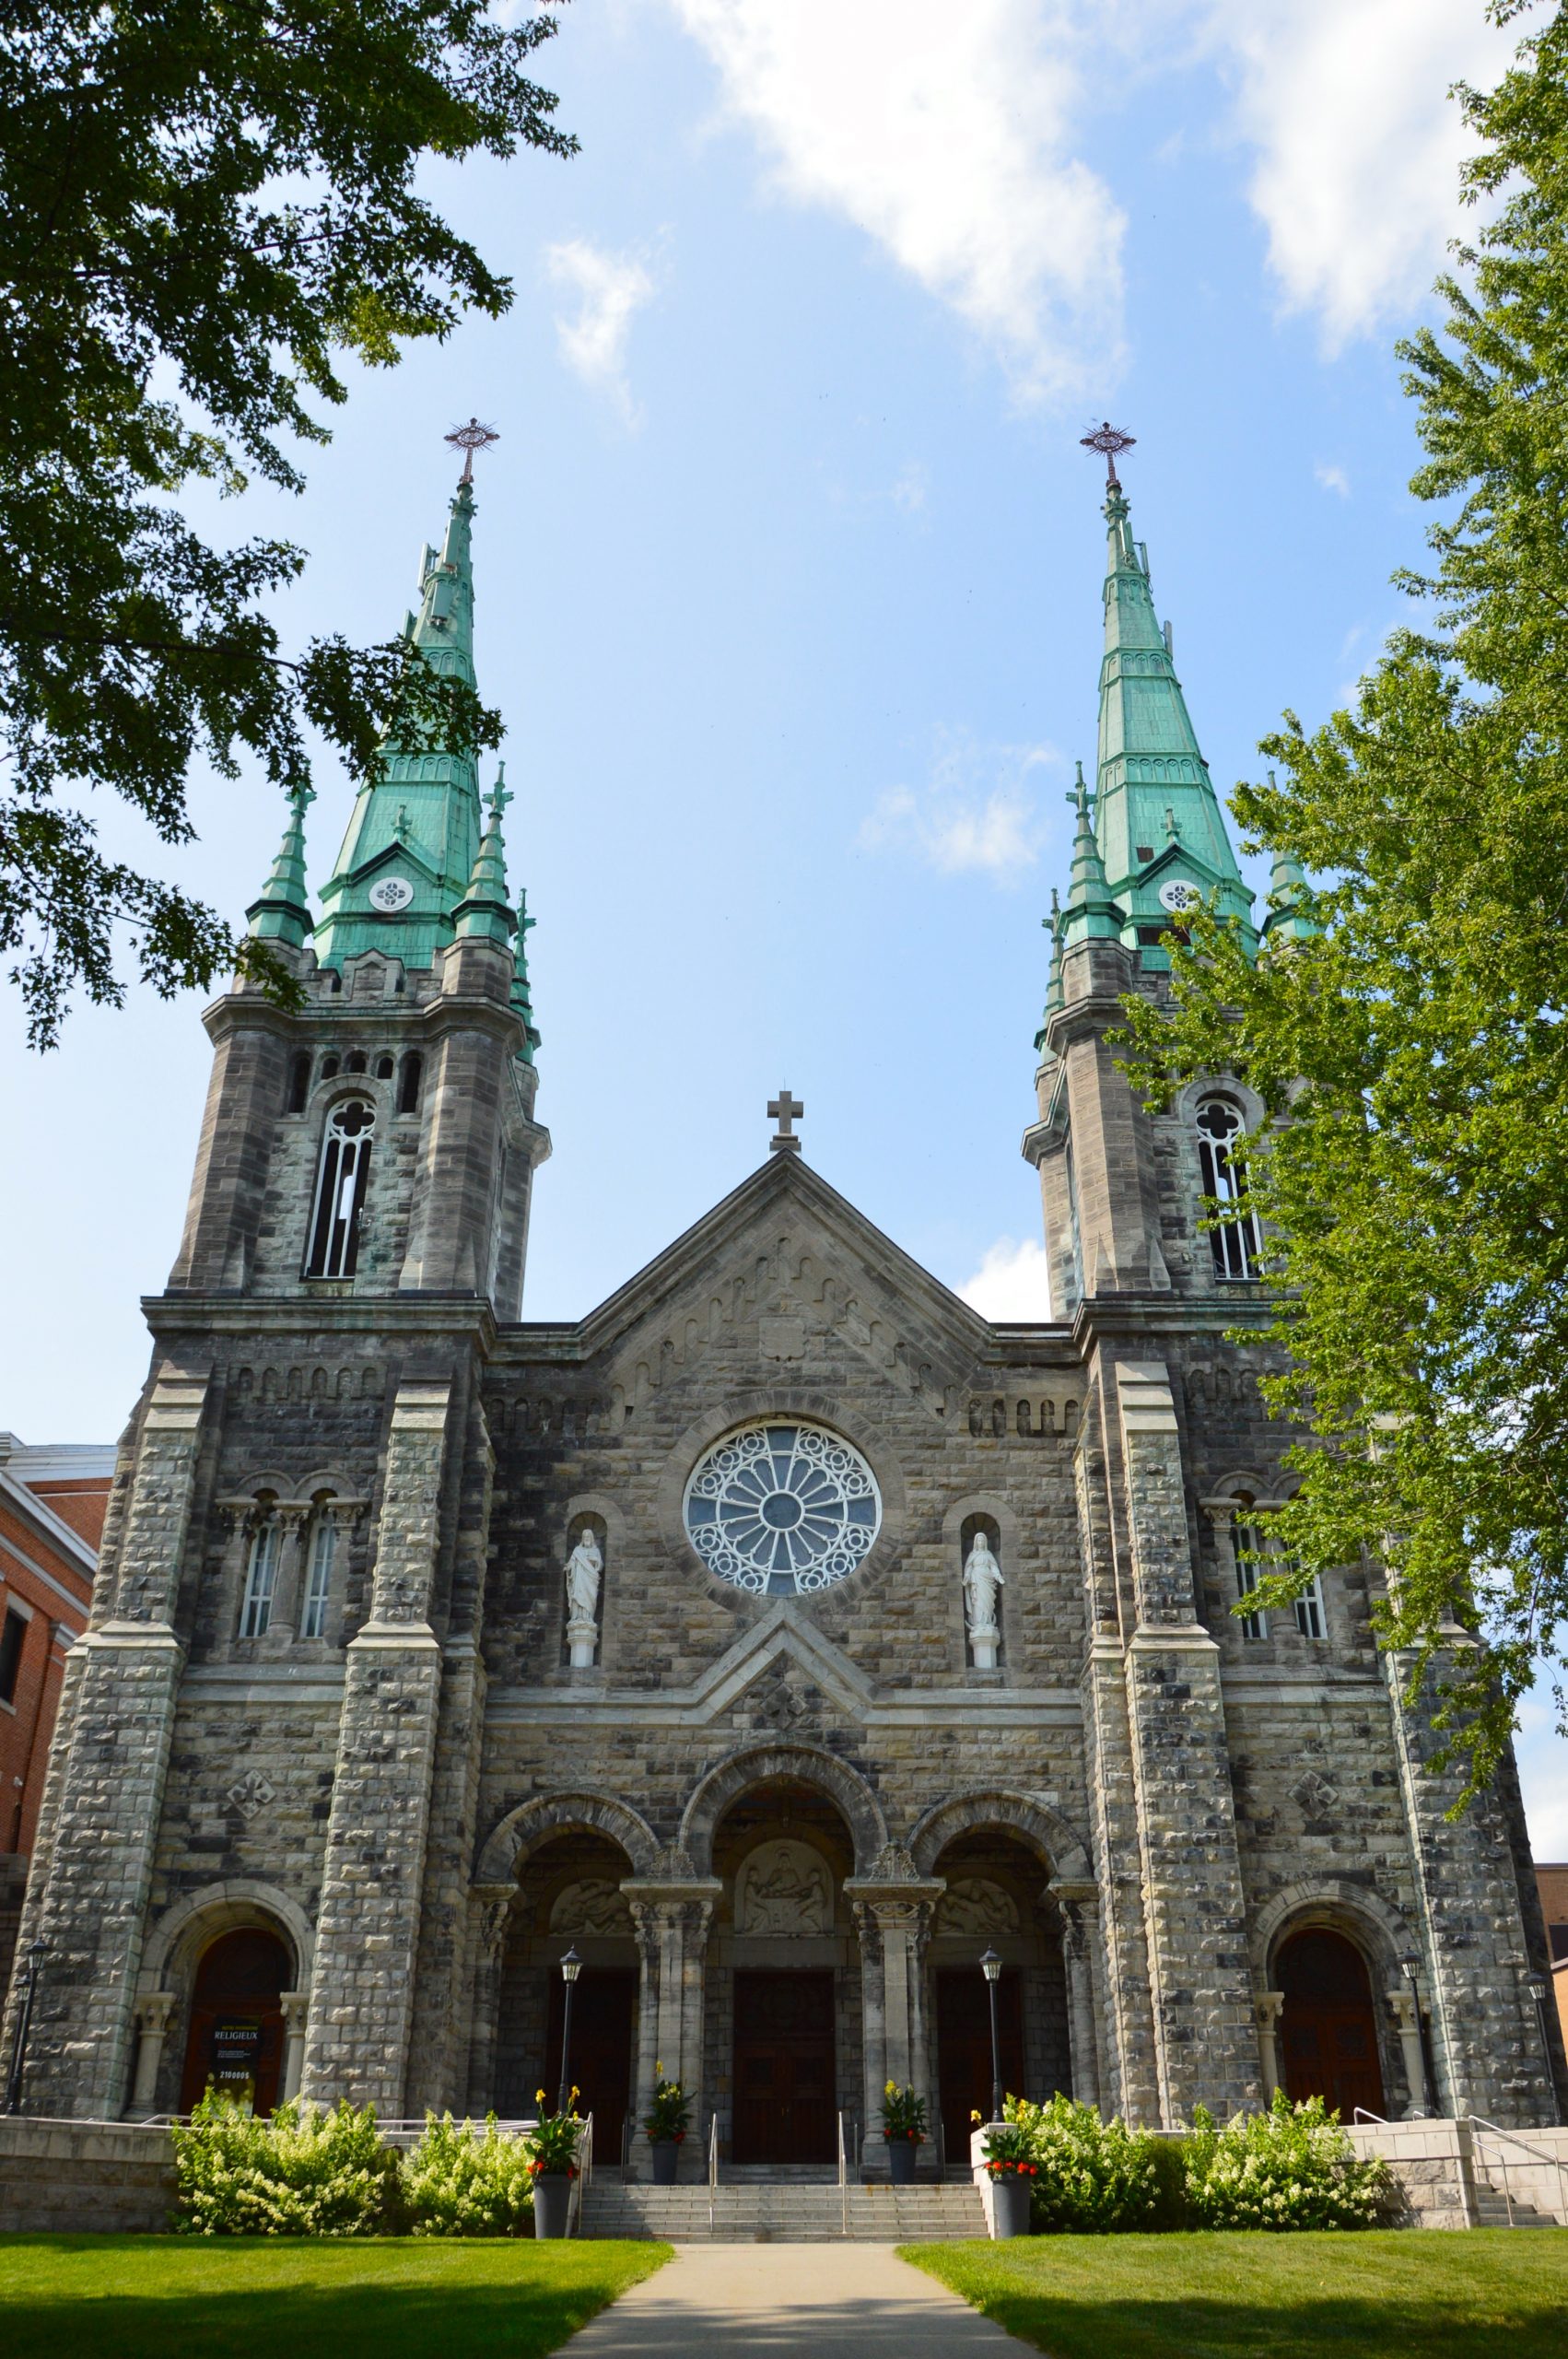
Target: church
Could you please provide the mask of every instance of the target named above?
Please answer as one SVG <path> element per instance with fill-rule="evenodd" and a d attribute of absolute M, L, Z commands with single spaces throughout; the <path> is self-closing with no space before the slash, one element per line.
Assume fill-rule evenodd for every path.
<path fill-rule="evenodd" d="M 1291 1435 L 1262 1405 L 1270 1307 L 1233 1145 L 1258 1110 L 1242 1077 L 1216 1074 L 1150 1116 L 1129 1092 L 1111 1044 L 1124 994 L 1167 990 L 1166 929 L 1193 895 L 1211 897 L 1257 941 L 1299 935 L 1298 878 L 1281 863 L 1258 923 L 1195 734 L 1112 453 L 1096 779 L 1080 783 L 1071 871 L 1056 921 L 1024 1152 L 1039 1175 L 1054 1316 L 991 1324 L 904 1253 L 811 1167 L 788 1090 L 753 1176 L 579 1321 L 522 1316 L 532 1194 L 544 1159 L 523 895 L 507 879 L 503 793 L 460 753 L 396 747 L 357 797 L 319 904 L 307 896 L 303 800 L 248 921 L 299 980 L 298 1010 L 240 980 L 205 1014 L 214 1064 L 183 1238 L 164 1290 L 148 1299 L 151 1370 L 119 1450 L 89 1628 L 70 1652 L 19 1946 L 47 1944 L 27 2051 L 28 2111 L 105 2120 L 186 2109 L 211 2082 L 267 2108 L 287 2095 L 528 2118 L 563 2071 L 564 1954 L 579 1959 L 567 2070 L 594 2117 L 596 2160 L 648 2174 L 641 2119 L 661 2072 L 692 2100 L 684 2168 L 829 2165 L 841 2130 L 869 2176 L 888 2172 L 877 2110 L 890 2079 L 927 2099 L 923 2172 L 967 2163 L 971 2111 L 990 2106 L 992 1988 L 1002 2086 L 1036 2098 L 1059 2090 L 1147 2126 L 1259 2107 L 1275 2087 L 1394 2118 L 1425 2110 L 1520 2126 L 1553 2119 L 1552 2060 L 1529 1981 L 1548 1962 L 1513 1765 L 1465 1815 L 1368 1622 L 1378 1567 L 1349 1565 L 1282 1611 L 1246 1608 Z M 474 488 L 466 467 L 406 628 L 436 672 L 474 682 Z"/>

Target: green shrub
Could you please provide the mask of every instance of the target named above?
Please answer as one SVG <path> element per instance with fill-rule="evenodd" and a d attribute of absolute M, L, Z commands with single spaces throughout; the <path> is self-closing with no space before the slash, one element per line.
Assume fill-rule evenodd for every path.
<path fill-rule="evenodd" d="M 361 2109 L 344 2104 L 330 2111 L 294 2101 L 279 2106 L 269 2119 L 257 2118 L 228 2097 L 211 2092 L 196 2106 L 189 2125 L 172 2128 L 179 2208 L 175 2224 L 184 2234 L 347 2236 L 376 2234 L 395 2222 L 396 2157 L 380 2142 L 373 2107 Z"/>
<path fill-rule="evenodd" d="M 1036 2230 L 1098 2233 L 1151 2228 L 1167 2224 L 1161 2215 L 1168 2201 L 1169 2167 L 1157 2152 L 1162 2142 L 1129 2128 L 1117 2118 L 1104 2121 L 1097 2109 L 1059 2094 L 1043 2106 L 1010 2096 L 1004 2107 L 1005 2118 L 1024 2131 L 1036 2171 L 1032 2186 L 1031 2219 Z"/>
<path fill-rule="evenodd" d="M 1378 2224 L 1392 2198 L 1393 2183 L 1385 2164 L 1358 2159 L 1344 2130 L 1318 2096 L 1294 2106 L 1281 2089 L 1265 2113 L 1235 2117 L 1221 2130 L 1204 2107 L 1194 2108 L 1194 2128 L 1185 2145 L 1187 2202 L 1191 2224 L 1200 2228 L 1275 2230 L 1371 2228 Z"/>
<path fill-rule="evenodd" d="M 402 2157 L 400 2172 L 404 2202 L 412 2232 L 416 2236 L 516 2236 L 531 2222 L 532 2208 L 532 2145 L 528 2140 L 499 2131 L 494 2113 L 487 2116 L 481 2132 L 470 2121 L 455 2126 L 450 2113 L 440 2118 L 427 2112 L 425 2131 L 418 2144 Z"/>
<path fill-rule="evenodd" d="M 927 2136 L 927 2101 L 912 2087 L 902 2087 L 890 2078 L 885 2084 L 880 2111 L 884 2139 L 923 2142 Z"/>

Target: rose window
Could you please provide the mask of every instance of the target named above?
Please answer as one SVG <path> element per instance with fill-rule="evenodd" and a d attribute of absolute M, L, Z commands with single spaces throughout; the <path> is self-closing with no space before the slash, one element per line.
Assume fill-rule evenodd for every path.
<path fill-rule="evenodd" d="M 714 1446 L 699 1462 L 687 1485 L 684 1513 L 688 1538 L 711 1572 L 755 1594 L 808 1594 L 843 1579 L 862 1563 L 881 1527 L 881 1501 L 875 1479 L 863 1457 L 839 1437 L 813 1424 L 772 1420 L 746 1426 Z"/>

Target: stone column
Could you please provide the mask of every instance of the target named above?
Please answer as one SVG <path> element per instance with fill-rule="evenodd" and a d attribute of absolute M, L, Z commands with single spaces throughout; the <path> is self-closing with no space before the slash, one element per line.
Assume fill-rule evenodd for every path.
<path fill-rule="evenodd" d="M 1281 2082 L 1278 2054 L 1278 2024 L 1283 2002 L 1283 1993 L 1270 1991 L 1261 1994 L 1255 2002 L 1265 2098 L 1271 2101 Z"/>
<path fill-rule="evenodd" d="M 135 2083 L 127 2111 L 131 2117 L 145 2117 L 155 2106 L 157 2082 L 170 2016 L 176 2002 L 176 1994 L 168 1990 L 145 1995 L 137 2003 L 135 2012 L 140 2038 L 136 2055 Z"/>
<path fill-rule="evenodd" d="M 1393 1989 L 1387 1994 L 1395 2013 L 1404 2071 L 1410 2095 L 1405 2118 L 1430 2118 L 1421 2016 L 1418 2001 L 1408 1988 Z"/>
<path fill-rule="evenodd" d="M 1053 1883 L 1047 1889 L 1059 1907 L 1062 1924 L 1062 1947 L 1068 2004 L 1071 2094 L 1076 2101 L 1099 2107 L 1101 2100 L 1093 1972 L 1094 1951 L 1097 1919 L 1098 1889 L 1094 1884 Z"/>
<path fill-rule="evenodd" d="M 877 2126 L 886 2083 L 890 2080 L 926 2096 L 930 2112 L 930 2065 L 923 1996 L 924 1954 L 934 1907 L 946 1887 L 944 1879 L 920 1879 L 908 1855 L 889 1845 L 873 1876 L 846 1879 L 843 1891 L 851 1907 L 861 1949 L 865 2112 L 861 2159 L 865 2167 L 884 2176 L 889 2168 L 885 2142 Z"/>
<path fill-rule="evenodd" d="M 634 1878 L 621 1884 L 637 1928 L 641 1972 L 635 2126 L 631 2151 L 634 2173 L 640 2175 L 648 2160 L 648 2144 L 639 2124 L 652 2098 L 656 2064 L 662 2064 L 664 2078 L 679 2083 L 691 2104 L 690 2127 L 682 2154 L 683 2176 L 700 2177 L 705 2171 L 708 2131 L 705 2045 L 706 1978 L 708 1938 L 714 1904 L 723 1890 L 720 1880 L 694 1878 L 671 1881 Z"/>
<path fill-rule="evenodd" d="M 474 2118 L 478 2118 L 497 2107 L 497 2063 L 501 1990 L 507 1938 L 519 1888 L 515 1879 L 501 1884 L 474 1885 L 471 1888 L 472 1936 L 474 1963 L 466 2103 Z"/>
<path fill-rule="evenodd" d="M 281 1502 L 272 1510 L 280 1531 L 279 1561 L 267 1629 L 261 1642 L 264 1652 L 286 1652 L 293 1644 L 299 1620 L 302 1551 L 305 1527 L 311 1511 L 309 1502 Z"/>
<path fill-rule="evenodd" d="M 309 2005 L 309 1993 L 301 1989 L 280 1993 L 286 2043 L 281 2097 L 285 2103 L 293 2100 L 298 2093 L 302 2071 Z"/>
<path fill-rule="evenodd" d="M 441 1682 L 441 1650 L 428 1621 L 439 1546 L 439 1513 L 451 1384 L 410 1379 L 400 1385 L 389 1424 L 370 1616 L 346 1649 L 345 1684 L 324 1861 L 302 2089 L 315 2102 L 374 2103 L 382 2118 L 403 2118 Z"/>
<path fill-rule="evenodd" d="M 120 2117 L 129 2086 L 135 2001 L 183 1657 L 172 1623 L 188 1541 L 208 1378 L 163 1365 L 158 1373 L 136 1436 L 117 1559 L 102 1568 L 92 1624 L 68 1657 L 73 1684 L 54 1749 L 47 1869 L 29 1892 L 16 1948 L 18 1962 L 34 1938 L 42 1938 L 49 1951 L 29 2042 L 26 2099 L 30 2113 L 103 2119 Z M 0 2048 L 8 2057 L 22 1979 L 18 1966 Z"/>

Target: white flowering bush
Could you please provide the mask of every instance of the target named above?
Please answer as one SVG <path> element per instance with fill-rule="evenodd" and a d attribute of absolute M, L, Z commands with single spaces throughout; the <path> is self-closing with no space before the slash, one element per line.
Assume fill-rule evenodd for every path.
<path fill-rule="evenodd" d="M 1265 2113 L 1235 2117 L 1221 2130 L 1204 2107 L 1195 2107 L 1193 2128 L 1184 2146 L 1187 2206 L 1191 2225 L 1200 2228 L 1246 2230 L 1359 2229 L 1374 2227 L 1387 2215 L 1395 2194 L 1391 2176 L 1383 2163 L 1357 2158 L 1347 2135 L 1318 2096 L 1295 2105 L 1280 2089 Z"/>
<path fill-rule="evenodd" d="M 1098 2234 L 1165 2225 L 1170 2173 L 1159 2142 L 1116 2118 L 1104 2120 L 1097 2109 L 1059 2094 L 1044 2105 L 1009 2097 L 1003 2116 L 1023 2132 L 1035 2170 L 1031 2184 L 1031 2218 L 1035 2229 Z"/>
<path fill-rule="evenodd" d="M 425 2132 L 417 2144 L 403 2157 L 400 2171 L 403 2198 L 411 2231 L 416 2236 L 514 2236 L 531 2226 L 533 2204 L 532 2148 L 530 2140 L 500 2131 L 492 2112 L 479 2130 L 469 2120 L 455 2125 L 450 2113 L 439 2118 L 427 2112 Z"/>
<path fill-rule="evenodd" d="M 176 2229 L 193 2235 L 365 2236 L 383 2231 L 397 2191 L 397 2160 L 380 2140 L 374 2110 L 343 2104 L 330 2110 L 295 2101 L 280 2105 L 269 2118 L 258 2118 L 229 2097 L 209 2092 L 195 2107 L 188 2126 L 172 2127 L 178 2201 Z"/>

